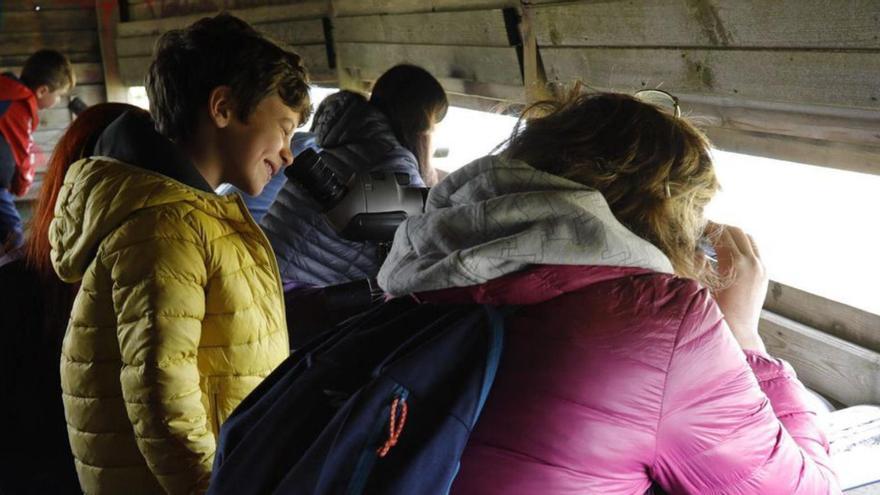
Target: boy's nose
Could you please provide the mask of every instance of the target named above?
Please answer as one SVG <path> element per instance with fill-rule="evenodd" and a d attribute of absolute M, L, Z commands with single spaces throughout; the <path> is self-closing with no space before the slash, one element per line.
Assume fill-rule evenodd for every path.
<path fill-rule="evenodd" d="M 290 166 L 293 162 L 293 155 L 291 150 L 289 146 L 285 146 L 280 153 L 280 157 L 283 163 L 283 166 Z"/>

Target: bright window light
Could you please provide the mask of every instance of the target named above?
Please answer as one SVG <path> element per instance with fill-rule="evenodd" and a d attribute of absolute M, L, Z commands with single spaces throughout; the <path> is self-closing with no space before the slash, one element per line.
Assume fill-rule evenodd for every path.
<path fill-rule="evenodd" d="M 510 135 L 517 121 L 516 117 L 450 106 L 444 119 L 438 125 L 432 138 L 436 150 L 448 150 L 448 156 L 432 158 L 433 167 L 441 171 L 450 173 L 478 158 L 491 153 L 496 146 L 505 141 Z"/>
<path fill-rule="evenodd" d="M 311 86 L 309 91 L 313 111 L 309 119 L 306 124 L 300 127 L 298 131 L 308 131 L 311 127 L 315 113 L 323 100 L 330 95 L 339 91 L 338 88 L 321 87 L 317 86 Z"/>
<path fill-rule="evenodd" d="M 145 86 L 133 86 L 128 88 L 127 95 L 127 103 L 137 106 L 144 109 L 149 110 L 149 101 L 147 96 Z"/>
<path fill-rule="evenodd" d="M 880 275 L 880 231 L 876 217 L 880 209 L 880 176 L 850 172 L 715 150 L 713 154 L 717 173 L 723 189 L 708 207 L 707 215 L 715 221 L 739 226 L 754 236 L 772 280 L 880 315 L 880 300 L 876 288 Z"/>

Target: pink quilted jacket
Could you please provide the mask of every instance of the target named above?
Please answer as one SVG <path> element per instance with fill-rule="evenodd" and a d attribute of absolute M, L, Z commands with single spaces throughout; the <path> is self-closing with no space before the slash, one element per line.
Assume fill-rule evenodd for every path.
<path fill-rule="evenodd" d="M 494 387 L 465 452 L 459 474 L 451 491 L 456 494 L 641 494 L 653 489 L 671 494 L 822 494 L 840 493 L 829 462 L 827 441 L 802 397 L 805 391 L 788 364 L 761 353 L 742 351 L 733 338 L 717 306 L 708 292 L 693 281 L 633 268 L 546 265 L 499 278 L 479 286 L 422 294 L 428 300 L 523 305 L 508 321 L 504 353 Z"/>

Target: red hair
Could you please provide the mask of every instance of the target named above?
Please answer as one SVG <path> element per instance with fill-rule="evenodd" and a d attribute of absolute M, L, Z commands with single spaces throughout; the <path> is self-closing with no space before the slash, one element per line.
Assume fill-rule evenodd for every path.
<path fill-rule="evenodd" d="M 65 176 L 71 164 L 84 157 L 90 156 L 99 137 L 106 127 L 125 112 L 139 108 L 125 103 L 102 103 L 88 108 L 75 119 L 57 143 L 49 160 L 36 207 L 31 220 L 29 232 L 25 248 L 25 258 L 28 265 L 32 267 L 44 277 L 55 277 L 50 258 L 51 248 L 48 237 L 49 226 L 54 217 L 55 204 Z"/>

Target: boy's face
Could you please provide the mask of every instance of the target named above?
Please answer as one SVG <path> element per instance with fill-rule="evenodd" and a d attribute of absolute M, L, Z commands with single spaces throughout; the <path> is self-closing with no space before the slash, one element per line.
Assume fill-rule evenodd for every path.
<path fill-rule="evenodd" d="M 292 163 L 293 158 L 290 146 L 292 135 L 300 123 L 301 115 L 288 107 L 276 93 L 261 100 L 245 123 L 233 116 L 228 126 L 221 129 L 221 156 L 225 181 L 254 196 L 258 195 L 273 176 Z"/>
<path fill-rule="evenodd" d="M 35 94 L 37 101 L 37 105 L 38 109 L 47 109 L 53 107 L 59 102 L 60 98 L 68 92 L 68 88 L 66 87 L 53 90 L 47 85 L 41 85 L 35 90 Z"/>

